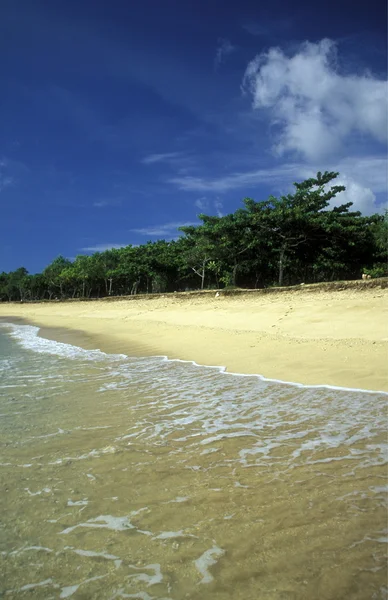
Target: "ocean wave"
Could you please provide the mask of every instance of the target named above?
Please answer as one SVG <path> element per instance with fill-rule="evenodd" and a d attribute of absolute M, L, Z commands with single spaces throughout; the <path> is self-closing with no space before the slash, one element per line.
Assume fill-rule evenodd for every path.
<path fill-rule="evenodd" d="M 10 336 L 14 339 L 24 348 L 35 352 L 44 353 L 71 359 L 82 359 L 90 361 L 103 361 L 107 360 L 116 361 L 128 360 L 137 361 L 138 368 L 143 367 L 143 371 L 147 371 L 151 365 L 157 367 L 161 362 L 180 363 L 193 366 L 202 370 L 207 369 L 232 378 L 256 378 L 263 382 L 279 384 L 283 386 L 290 386 L 302 389 L 321 389 L 388 395 L 388 392 L 321 384 L 315 385 L 264 377 L 260 374 L 247 374 L 228 371 L 225 366 L 210 365 L 202 365 L 194 361 L 178 359 L 171 359 L 164 355 L 157 355 L 149 357 L 140 357 L 139 359 L 122 354 L 108 354 L 98 349 L 92 350 L 87 350 L 77 346 L 44 338 L 39 335 L 40 328 L 36 326 L 2 322 L 0 326 L 7 328 Z M 111 384 L 113 390 L 116 384 Z"/>
<path fill-rule="evenodd" d="M 128 356 L 121 354 L 107 354 L 98 349 L 92 350 L 87 350 L 80 347 L 65 343 L 47 339 L 39 336 L 40 327 L 29 325 L 22 325 L 10 323 L 1 323 L 0 325 L 8 330 L 7 333 L 21 345 L 25 349 L 71 359 L 104 360 L 108 358 L 112 360 L 120 360 Z"/>

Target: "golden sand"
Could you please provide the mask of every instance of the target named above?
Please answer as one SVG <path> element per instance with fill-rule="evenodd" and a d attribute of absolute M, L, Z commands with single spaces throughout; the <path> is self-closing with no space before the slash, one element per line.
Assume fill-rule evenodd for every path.
<path fill-rule="evenodd" d="M 319 287 L 268 294 L 249 293 L 232 296 L 216 296 L 214 292 L 203 295 L 186 295 L 182 294 L 103 301 L 74 302 L 50 302 L 30 304 L 0 303 L 0 317 L 18 317 L 45 328 L 60 328 L 81 332 L 81 345 L 100 348 L 105 351 L 144 355 L 166 355 L 170 358 L 193 360 L 202 365 L 222 365 L 232 372 L 260 374 L 268 378 L 314 385 L 322 384 L 363 389 L 388 391 L 388 289 L 363 287 L 332 291 Z M 50 333 L 45 329 L 43 335 L 64 339 L 63 330 Z"/>

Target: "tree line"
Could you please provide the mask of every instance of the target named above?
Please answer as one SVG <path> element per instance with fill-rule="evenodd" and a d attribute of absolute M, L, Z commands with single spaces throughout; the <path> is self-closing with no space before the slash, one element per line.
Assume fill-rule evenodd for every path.
<path fill-rule="evenodd" d="M 200 215 L 201 225 L 181 227 L 181 236 L 175 241 L 160 240 L 137 246 L 128 246 L 87 255 L 79 255 L 72 261 L 61 256 L 54 259 L 41 273 L 30 274 L 23 266 L 12 272 L 0 274 L 0 301 L 29 301 L 49 299 L 84 298 L 229 287 L 260 288 L 269 286 L 360 278 L 363 271 L 375 277 L 387 275 L 388 247 L 388 223 L 387 212 L 383 215 L 363 216 L 360 212 L 351 210 L 352 202 L 330 208 L 331 202 L 346 187 L 332 184 L 339 173 L 318 171 L 316 177 L 294 184 L 294 193 L 277 198 L 271 195 L 267 200 L 257 202 L 250 198 L 243 199 L 243 207 L 223 217 Z"/>

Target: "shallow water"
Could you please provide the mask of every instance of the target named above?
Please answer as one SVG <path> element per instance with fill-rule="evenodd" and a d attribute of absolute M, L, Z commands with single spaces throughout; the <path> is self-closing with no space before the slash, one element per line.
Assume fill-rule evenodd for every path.
<path fill-rule="evenodd" d="M 386 599 L 387 482 L 386 394 L 284 385 L 251 376 L 228 375 L 216 369 L 160 358 L 132 358 L 89 351 L 37 337 L 37 327 L 10 324 L 0 330 L 1 535 L 0 540 L 0 595 L 13 598 L 54 598 L 225 599 Z"/>

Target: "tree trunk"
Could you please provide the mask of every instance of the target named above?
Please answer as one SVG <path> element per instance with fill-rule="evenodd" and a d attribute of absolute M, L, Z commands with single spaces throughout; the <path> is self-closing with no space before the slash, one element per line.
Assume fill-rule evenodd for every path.
<path fill-rule="evenodd" d="M 279 261 L 279 276 L 278 280 L 279 286 L 283 285 L 284 276 L 285 260 L 285 256 L 287 247 L 288 246 L 284 245 L 281 247 Z"/>
<path fill-rule="evenodd" d="M 202 266 L 201 279 L 201 290 L 205 289 L 204 288 L 205 274 L 206 263 L 206 259 L 205 259 Z"/>
<path fill-rule="evenodd" d="M 233 268 L 232 275 L 231 285 L 235 286 L 236 284 L 236 278 L 238 266 L 239 266 L 237 262 L 235 262 L 235 264 Z"/>
<path fill-rule="evenodd" d="M 109 278 L 109 292 L 108 290 L 109 297 L 112 293 L 113 279 L 114 278 Z"/>

